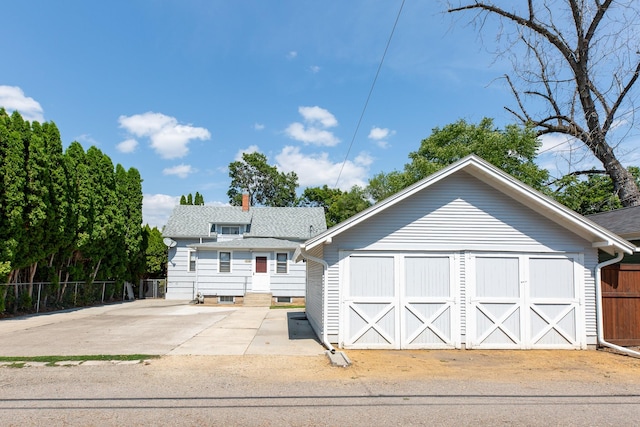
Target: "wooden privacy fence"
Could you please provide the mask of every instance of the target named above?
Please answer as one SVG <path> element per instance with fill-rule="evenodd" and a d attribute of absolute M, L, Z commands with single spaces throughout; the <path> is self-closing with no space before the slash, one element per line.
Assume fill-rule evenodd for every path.
<path fill-rule="evenodd" d="M 602 268 L 603 327 L 605 340 L 621 346 L 640 346 L 640 264 L 617 264 Z"/>

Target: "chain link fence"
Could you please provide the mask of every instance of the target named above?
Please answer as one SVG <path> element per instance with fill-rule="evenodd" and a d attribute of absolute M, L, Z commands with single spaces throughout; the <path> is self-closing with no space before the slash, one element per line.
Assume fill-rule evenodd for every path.
<path fill-rule="evenodd" d="M 107 281 L 96 281 L 91 283 L 81 282 L 51 283 L 52 282 L 16 283 L 0 284 L 0 314 L 29 313 L 51 311 L 122 300 L 129 298 L 127 287 L 131 288 L 131 285 Z"/>

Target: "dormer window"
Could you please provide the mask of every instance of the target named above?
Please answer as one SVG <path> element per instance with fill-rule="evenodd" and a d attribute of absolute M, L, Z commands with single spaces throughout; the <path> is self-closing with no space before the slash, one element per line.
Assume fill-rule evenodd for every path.
<path fill-rule="evenodd" d="M 221 226 L 220 229 L 220 234 L 227 235 L 239 235 L 240 233 L 240 226 Z"/>

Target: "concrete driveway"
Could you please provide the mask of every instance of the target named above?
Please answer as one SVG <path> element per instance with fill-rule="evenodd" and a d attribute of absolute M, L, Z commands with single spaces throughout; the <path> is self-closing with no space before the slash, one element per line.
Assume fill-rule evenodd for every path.
<path fill-rule="evenodd" d="M 312 356 L 322 354 L 324 350 L 311 329 L 302 309 L 278 309 L 226 306 L 193 305 L 187 302 L 146 299 L 118 304 L 0 320 L 0 356 L 87 355 L 149 354 L 154 355 L 305 355 Z"/>

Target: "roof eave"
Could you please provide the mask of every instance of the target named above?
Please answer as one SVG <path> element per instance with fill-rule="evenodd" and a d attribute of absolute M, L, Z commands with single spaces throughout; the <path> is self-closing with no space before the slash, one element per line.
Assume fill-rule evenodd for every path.
<path fill-rule="evenodd" d="M 352 217 L 309 240 L 304 245 L 305 249 L 309 250 L 326 242 L 330 242 L 333 237 L 422 190 L 461 170 L 465 171 L 493 187 L 500 186 L 510 190 L 509 196 L 520 202 L 533 202 L 535 206 L 534 210 L 554 222 L 593 243 L 602 242 L 609 242 L 605 247 L 619 250 L 626 253 L 633 253 L 635 246 L 620 237 L 578 214 L 556 201 L 535 190 L 477 156 L 470 155 L 444 168 Z"/>

